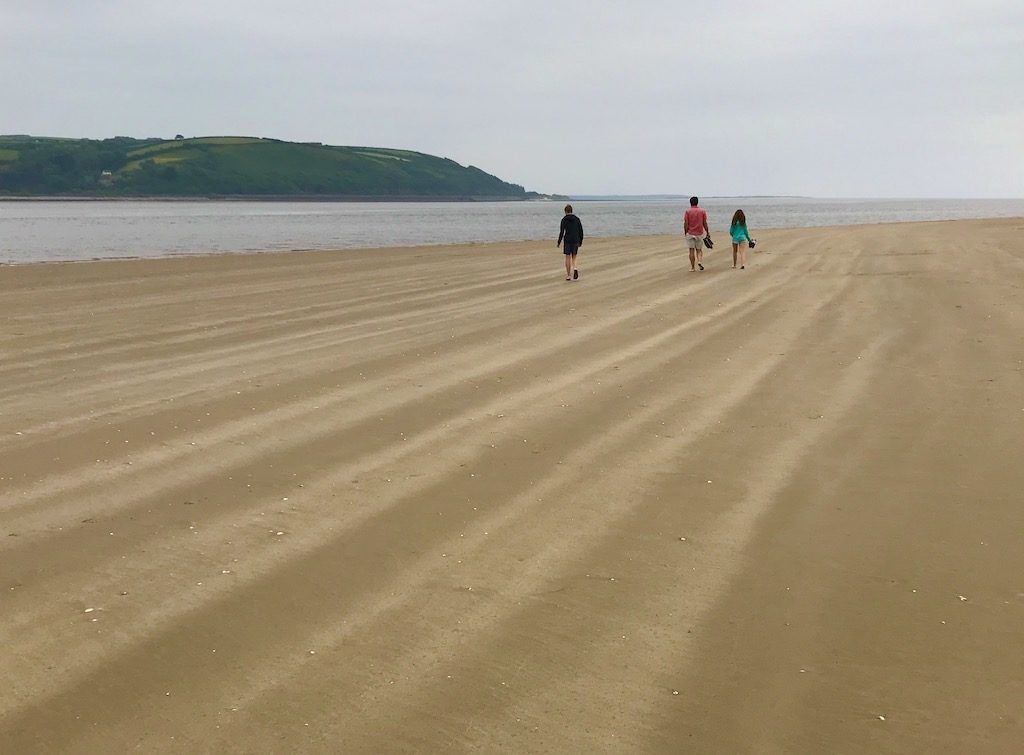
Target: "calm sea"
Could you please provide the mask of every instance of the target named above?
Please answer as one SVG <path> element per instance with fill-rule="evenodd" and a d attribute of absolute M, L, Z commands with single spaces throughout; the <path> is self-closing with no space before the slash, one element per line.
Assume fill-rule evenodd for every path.
<path fill-rule="evenodd" d="M 354 248 L 525 240 L 554 240 L 562 212 L 562 202 L 430 203 L 319 203 L 187 201 L 0 201 L 0 264 L 133 257 L 155 257 L 202 253 Z M 770 198 L 703 199 L 713 230 L 725 230 L 735 208 L 744 208 L 752 232 L 762 228 L 798 227 L 969 218 L 1024 216 L 1024 199 L 921 200 Z M 582 200 L 572 202 L 590 237 L 678 233 L 685 202 L 678 200 Z"/>

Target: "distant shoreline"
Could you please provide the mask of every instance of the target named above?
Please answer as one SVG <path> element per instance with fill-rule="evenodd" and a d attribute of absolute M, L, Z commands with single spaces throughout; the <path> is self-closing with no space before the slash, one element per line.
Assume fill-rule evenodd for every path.
<path fill-rule="evenodd" d="M 486 196 L 435 197 L 414 195 L 406 196 L 354 196 L 290 195 L 158 196 L 84 196 L 76 195 L 54 196 L 0 196 L 0 203 L 45 202 L 182 202 L 284 202 L 329 203 L 349 202 L 356 203 L 475 203 L 494 202 L 511 203 L 548 202 L 686 202 L 688 196 L 656 195 L 542 195 L 526 197 Z M 1010 197 L 817 197 L 806 195 L 707 195 L 702 200 L 784 200 L 853 202 L 860 201 L 890 201 L 894 202 L 963 200 L 968 201 L 1015 201 L 1022 198 Z"/>
<path fill-rule="evenodd" d="M 563 196 L 542 195 L 529 197 L 483 196 L 434 197 L 414 195 L 408 196 L 383 196 L 319 195 L 234 195 L 212 196 L 0 196 L 0 202 L 292 202 L 327 203 L 348 202 L 409 203 L 420 202 L 424 203 L 443 202 L 450 203 L 501 202 L 561 201 L 569 199 Z"/>
<path fill-rule="evenodd" d="M 688 201 L 690 195 L 644 194 L 640 195 L 569 195 L 569 199 L 576 201 Z M 815 197 L 804 195 L 705 195 L 700 198 L 704 200 L 721 199 L 821 199 L 821 197 Z"/>

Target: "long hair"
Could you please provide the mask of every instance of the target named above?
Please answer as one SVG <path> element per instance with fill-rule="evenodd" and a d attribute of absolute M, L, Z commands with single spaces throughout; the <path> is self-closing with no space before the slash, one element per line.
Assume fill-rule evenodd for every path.
<path fill-rule="evenodd" d="M 738 225 L 746 226 L 746 221 L 744 212 L 740 209 L 737 209 L 733 215 L 731 223 L 731 227 L 735 227 Z"/>

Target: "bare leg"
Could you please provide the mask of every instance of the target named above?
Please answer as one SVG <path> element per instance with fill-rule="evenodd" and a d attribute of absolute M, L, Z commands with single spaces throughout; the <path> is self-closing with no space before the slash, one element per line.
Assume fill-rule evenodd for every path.
<path fill-rule="evenodd" d="M 745 244 L 739 245 L 739 259 L 741 268 L 745 268 L 747 244 L 743 243 Z"/>
<path fill-rule="evenodd" d="M 733 268 L 737 268 L 737 256 L 738 244 L 734 243 L 732 244 L 733 258 Z"/>
<path fill-rule="evenodd" d="M 696 271 L 696 262 L 695 251 L 693 247 L 689 247 L 689 259 L 691 266 L 691 271 Z"/>
<path fill-rule="evenodd" d="M 577 257 L 577 253 L 573 253 L 571 256 L 572 259 L 571 264 L 573 272 L 572 276 L 574 279 L 579 276 L 577 272 L 578 270 L 576 263 Z"/>
<path fill-rule="evenodd" d="M 565 265 L 566 275 L 566 280 L 571 280 L 572 274 L 572 262 L 571 257 L 574 255 L 568 254 L 564 254 Z"/>

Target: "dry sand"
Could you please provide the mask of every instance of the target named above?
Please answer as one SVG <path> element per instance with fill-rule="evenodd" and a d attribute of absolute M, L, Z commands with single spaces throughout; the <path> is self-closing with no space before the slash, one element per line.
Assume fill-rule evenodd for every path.
<path fill-rule="evenodd" d="M 1024 219 L 764 232 L 747 270 L 733 271 L 728 248 L 710 253 L 707 273 L 690 274 L 679 238 L 588 240 L 581 253 L 582 280 L 566 284 L 554 243 L 108 262 L 0 268 L 0 679 L 0 751 L 552 751 L 1019 751 L 1024 733 Z"/>

